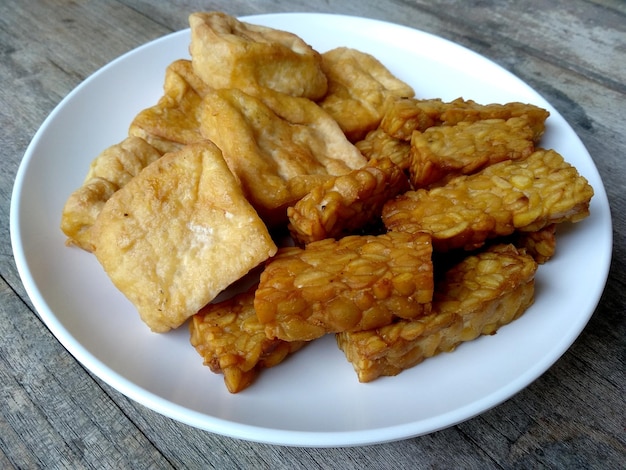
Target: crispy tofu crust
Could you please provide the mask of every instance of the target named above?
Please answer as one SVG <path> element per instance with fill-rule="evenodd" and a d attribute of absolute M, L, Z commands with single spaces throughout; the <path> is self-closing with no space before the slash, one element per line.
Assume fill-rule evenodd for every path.
<path fill-rule="evenodd" d="M 387 203 L 383 209 L 383 222 L 390 231 L 426 231 L 432 235 L 434 249 L 441 252 L 460 247 L 469 250 L 479 248 L 488 239 L 512 234 L 515 230 L 533 232 L 555 223 L 580 221 L 588 216 L 593 189 L 583 177 L 555 151 L 539 149 L 525 160 L 505 161 L 492 165 L 473 175 L 454 178 L 442 187 L 410 191 Z"/>
<path fill-rule="evenodd" d="M 288 341 L 308 341 L 332 332 L 365 330 L 388 324 L 396 317 L 415 318 L 429 313 L 433 290 L 432 248 L 428 234 L 391 233 L 378 236 L 348 236 L 339 240 L 327 239 L 309 244 L 303 249 L 297 247 L 283 248 L 266 265 L 255 294 L 254 306 L 260 321 L 266 326 L 266 333 L 269 338 L 278 338 Z"/>
<path fill-rule="evenodd" d="M 305 98 L 298 98 L 264 89 L 257 89 L 251 94 L 235 89 L 213 91 L 205 98 L 202 122 L 202 134 L 220 147 L 231 170 L 239 180 L 246 195 L 268 225 L 275 226 L 287 222 L 287 207 L 302 197 L 314 187 L 326 180 L 331 176 L 346 174 L 354 169 L 363 167 L 367 162 L 366 158 L 348 141 L 335 121 L 316 104 Z"/>
<path fill-rule="evenodd" d="M 510 245 L 498 245 L 478 254 L 466 258 L 447 272 L 444 279 L 437 283 L 433 300 L 432 311 L 429 315 L 413 320 L 400 320 L 390 325 L 367 331 L 338 333 L 336 337 L 339 346 L 353 366 L 360 382 L 370 382 L 381 376 L 393 376 L 420 363 L 424 360 L 440 353 L 453 351 L 460 343 L 473 340 L 482 335 L 493 335 L 500 327 L 513 321 L 523 314 L 534 301 L 534 276 L 538 266 L 532 258 Z"/>
<path fill-rule="evenodd" d="M 287 342 L 277 339 L 268 339 L 265 334 L 265 327 L 258 321 L 254 307 L 254 290 L 256 286 L 249 290 L 219 303 L 210 303 L 193 316 L 189 324 L 190 332 L 190 342 L 204 360 L 204 364 L 215 373 L 223 373 L 226 388 L 232 393 L 237 393 L 248 387 L 263 369 L 278 365 L 289 355 L 302 348 L 306 342 Z"/>
<path fill-rule="evenodd" d="M 338 239 L 364 229 L 380 220 L 383 205 L 390 199 L 409 189 L 409 182 L 404 172 L 387 158 L 370 161 L 363 169 L 354 170 L 346 175 L 334 177 L 312 190 L 287 211 L 289 219 L 289 230 L 293 238 L 302 245 L 327 238 Z"/>
<path fill-rule="evenodd" d="M 200 130 L 200 123 L 201 105 L 203 97 L 207 95 L 210 89 L 193 71 L 190 60 L 180 59 L 170 64 L 165 71 L 164 93 L 156 105 L 143 110 L 136 115 L 129 128 L 129 135 L 141 137 L 163 153 L 180 150 L 183 146 L 203 140 Z"/>
<path fill-rule="evenodd" d="M 422 132 L 414 131 L 411 139 L 410 160 L 410 177 L 414 188 L 428 187 L 436 182 L 439 186 L 455 176 L 473 174 L 490 165 L 505 160 L 514 160 L 526 158 L 534 151 L 533 132 L 525 116 L 506 120 L 498 119 L 490 119 L 473 122 L 461 122 L 455 125 L 431 127 Z"/>
<path fill-rule="evenodd" d="M 306 97 L 314 100 L 322 98 L 327 93 L 327 80 L 321 66 L 321 56 L 299 37 L 288 32 L 242 22 L 233 17 L 220 12 L 198 12 L 190 14 L 191 39 L 190 50 L 194 71 L 205 83 L 214 88 L 236 88 L 244 90 L 250 87 L 264 87 L 294 96 Z"/>
<path fill-rule="evenodd" d="M 107 148 L 92 161 L 87 174 L 82 185 L 69 196 L 63 208 L 61 219 L 61 229 L 67 237 L 67 244 L 79 247 L 90 252 L 94 250 L 94 244 L 92 238 L 92 227 L 100 212 L 108 199 L 149 164 L 161 157 L 161 152 L 142 139 L 135 137 L 128 137 L 121 142 Z"/>
<path fill-rule="evenodd" d="M 528 119 L 529 124 L 533 131 L 533 142 L 538 143 L 545 130 L 545 122 L 549 115 L 548 111 L 535 105 L 516 102 L 501 104 L 496 103 L 483 105 L 471 100 L 466 100 L 459 98 L 450 102 L 445 102 L 439 99 L 429 99 L 423 100 L 411 98 L 394 101 L 388 106 L 381 122 L 380 127 L 391 136 L 401 140 L 410 140 L 414 130 L 422 132 L 431 127 L 445 125 L 453 125 L 463 122 L 473 122 L 488 119 L 507 119 L 524 116 Z"/>
<path fill-rule="evenodd" d="M 328 91 L 325 97 L 320 101 L 320 105 L 336 120 L 350 141 L 355 142 L 363 139 L 368 132 L 377 128 L 384 114 L 386 104 L 391 100 L 399 98 L 414 96 L 414 89 L 396 77 L 377 59 L 371 55 L 348 47 L 338 47 L 322 54 L 322 67 L 328 79 Z"/>
<path fill-rule="evenodd" d="M 93 227 L 95 255 L 117 288 L 134 304 L 142 320 L 155 332 L 165 332 L 180 325 L 218 295 L 224 289 L 275 253 L 276 247 L 263 223 L 245 198 L 216 146 L 209 142 L 189 145 L 177 152 L 167 154 L 147 167 L 110 198 L 101 211 Z"/>

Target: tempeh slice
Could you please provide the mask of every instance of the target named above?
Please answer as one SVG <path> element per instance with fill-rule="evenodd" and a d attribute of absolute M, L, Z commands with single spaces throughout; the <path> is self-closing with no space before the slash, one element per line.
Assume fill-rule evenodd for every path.
<path fill-rule="evenodd" d="M 532 258 L 510 245 L 498 245 L 476 255 L 468 257 L 447 272 L 444 279 L 436 284 L 431 315 L 413 320 L 400 320 L 393 324 L 369 331 L 340 333 L 336 336 L 338 344 L 354 367 L 360 382 L 369 382 L 381 376 L 393 376 L 439 353 L 453 351 L 460 343 L 473 340 L 481 335 L 492 335 L 501 327 L 520 317 L 534 301 L 534 276 L 538 266 Z"/>
<path fill-rule="evenodd" d="M 390 199 L 408 190 L 409 182 L 404 172 L 387 158 L 369 162 L 365 167 L 353 171 L 345 175 L 334 177 L 313 189 L 293 206 L 286 209 L 290 221 L 289 228 L 293 238 L 303 245 L 311 242 L 329 238 L 337 239 L 354 233 L 380 219 L 383 205 Z"/>
<path fill-rule="evenodd" d="M 538 150 L 525 160 L 501 162 L 488 167 L 475 175 L 455 177 L 444 186 L 426 190 L 410 191 L 387 203 L 383 209 L 383 221 L 388 230 L 413 232 L 426 231 L 433 236 L 433 248 L 438 251 L 445 251 L 456 248 L 473 249 L 480 247 L 487 239 L 509 235 L 515 231 L 536 231 L 548 225 L 567 221 L 578 222 L 589 215 L 589 206 L 594 190 L 581 175 L 554 150 Z"/>
<path fill-rule="evenodd" d="M 517 102 L 511 102 L 503 104 L 495 103 L 483 105 L 471 100 L 466 100 L 459 98 L 450 102 L 445 102 L 439 99 L 431 99 L 421 100 L 412 98 L 398 100 L 389 105 L 381 122 L 380 127 L 393 137 L 406 141 L 410 140 L 413 130 L 423 131 L 430 127 L 444 125 L 454 125 L 460 122 L 473 122 L 488 119 L 505 119 L 526 116 L 533 131 L 533 141 L 538 143 L 545 130 L 545 123 L 550 113 L 539 106 Z"/>
<path fill-rule="evenodd" d="M 253 288 L 222 302 L 207 305 L 191 318 L 189 327 L 191 344 L 203 358 L 205 364 L 215 373 L 223 373 L 226 388 L 232 393 L 237 393 L 248 387 L 255 379 L 262 369 L 272 367 L 279 364 L 288 356 L 303 347 L 305 342 L 287 342 L 277 339 L 268 339 L 265 334 L 264 326 L 259 323 L 254 307 L 254 285 Z"/>
<path fill-rule="evenodd" d="M 377 128 L 367 134 L 364 139 L 355 143 L 356 148 L 370 161 L 376 160 L 384 158 L 388 158 L 398 166 L 403 169 L 408 169 L 410 161 L 410 143 L 393 137 L 380 128 Z"/>
<path fill-rule="evenodd" d="M 305 249 L 294 247 L 279 249 L 279 253 L 267 263 L 256 292 L 254 306 L 260 321 L 265 325 L 267 337 L 288 340 L 312 340 L 327 333 L 370 329 L 391 323 L 394 318 L 415 318 L 429 313 L 433 289 L 433 270 L 430 238 L 428 234 L 391 233 L 382 235 L 347 236 L 339 240 L 328 239 L 308 244 Z"/>
<path fill-rule="evenodd" d="M 455 176 L 473 174 L 490 165 L 501 161 L 527 158 L 534 150 L 533 133 L 525 117 L 505 119 L 491 119 L 474 122 L 461 122 L 453 126 L 438 126 L 427 129 L 423 132 L 415 131 L 411 139 L 410 160 L 410 176 L 414 188 L 422 188 L 434 184 L 441 185 Z"/>

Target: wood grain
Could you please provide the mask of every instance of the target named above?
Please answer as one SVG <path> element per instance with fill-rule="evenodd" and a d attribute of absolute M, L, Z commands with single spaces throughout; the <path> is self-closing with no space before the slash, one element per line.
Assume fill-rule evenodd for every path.
<path fill-rule="evenodd" d="M 347 468 L 573 468 L 623 468 L 626 461 L 624 350 L 626 290 L 626 203 L 624 195 L 626 140 L 624 108 L 626 101 L 626 3 L 619 0 L 492 1 L 480 0 L 371 0 L 352 2 L 279 1 L 191 1 L 161 2 L 123 0 L 42 2 L 31 0 L 0 3 L 0 143 L 3 159 L 0 174 L 0 293 L 0 468 Z M 573 127 L 592 155 L 605 184 L 613 212 L 614 257 L 606 290 L 591 321 L 568 352 L 540 378 L 505 403 L 471 420 L 419 438 L 367 447 L 320 449 L 272 446 L 237 440 L 200 431 L 160 415 L 123 396 L 89 372 L 68 353 L 37 316 L 19 278 L 10 246 L 9 215 L 13 182 L 23 154 L 35 132 L 57 103 L 86 77 L 121 54 L 162 35 L 187 27 L 188 13 L 205 9 L 223 10 L 235 16 L 290 11 L 325 12 L 369 17 L 406 25 L 444 37 L 479 52 L 519 76 L 546 97 Z"/>

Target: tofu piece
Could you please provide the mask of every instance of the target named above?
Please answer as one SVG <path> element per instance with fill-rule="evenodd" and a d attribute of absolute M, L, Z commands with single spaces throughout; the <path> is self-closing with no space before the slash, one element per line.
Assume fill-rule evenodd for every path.
<path fill-rule="evenodd" d="M 167 154 L 147 167 L 108 200 L 97 219 L 93 228 L 96 257 L 117 288 L 134 304 L 142 320 L 155 332 L 165 332 L 180 325 L 218 295 L 224 289 L 274 254 L 277 249 L 265 226 L 243 195 L 239 186 L 227 166 L 218 148 L 210 142 L 187 145 L 182 150 Z"/>

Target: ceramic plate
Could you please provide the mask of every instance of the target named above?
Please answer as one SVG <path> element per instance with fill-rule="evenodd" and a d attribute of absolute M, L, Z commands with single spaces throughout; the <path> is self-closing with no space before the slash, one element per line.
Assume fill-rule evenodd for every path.
<path fill-rule="evenodd" d="M 612 247 L 611 219 L 604 187 L 591 158 L 576 134 L 554 108 L 525 83 L 483 57 L 453 43 L 413 29 L 366 19 L 318 14 L 281 14 L 246 17 L 247 21 L 295 32 L 321 52 L 337 46 L 350 46 L 375 55 L 396 75 L 412 85 L 419 97 L 438 97 L 448 101 L 461 96 L 483 103 L 521 101 L 546 107 L 551 113 L 542 146 L 556 149 L 584 175 L 595 189 L 590 218 L 559 230 L 557 256 L 538 270 L 536 301 L 523 317 L 491 336 L 461 345 L 454 353 L 442 354 L 396 376 L 361 384 L 331 336 L 318 340 L 276 368 L 265 371 L 251 387 L 234 396 L 227 392 L 221 375 L 212 374 L 190 344 L 186 327 L 164 335 L 151 333 L 122 294 L 114 288 L 93 255 L 64 245 L 65 237 L 58 227 L 65 198 L 81 184 L 91 160 L 107 147 L 122 140 L 135 113 L 159 100 L 166 65 L 177 59 L 188 57 L 189 31 L 176 32 L 131 51 L 99 70 L 73 91 L 51 113 L 32 140 L 17 174 L 11 209 L 11 235 L 16 263 L 27 291 L 41 318 L 66 349 L 99 378 L 134 400 L 169 417 L 210 432 L 266 443 L 302 446 L 342 446 L 378 443 L 421 435 L 467 420 L 506 400 L 544 373 L 571 345 L 591 317 L 606 283 Z"/>

